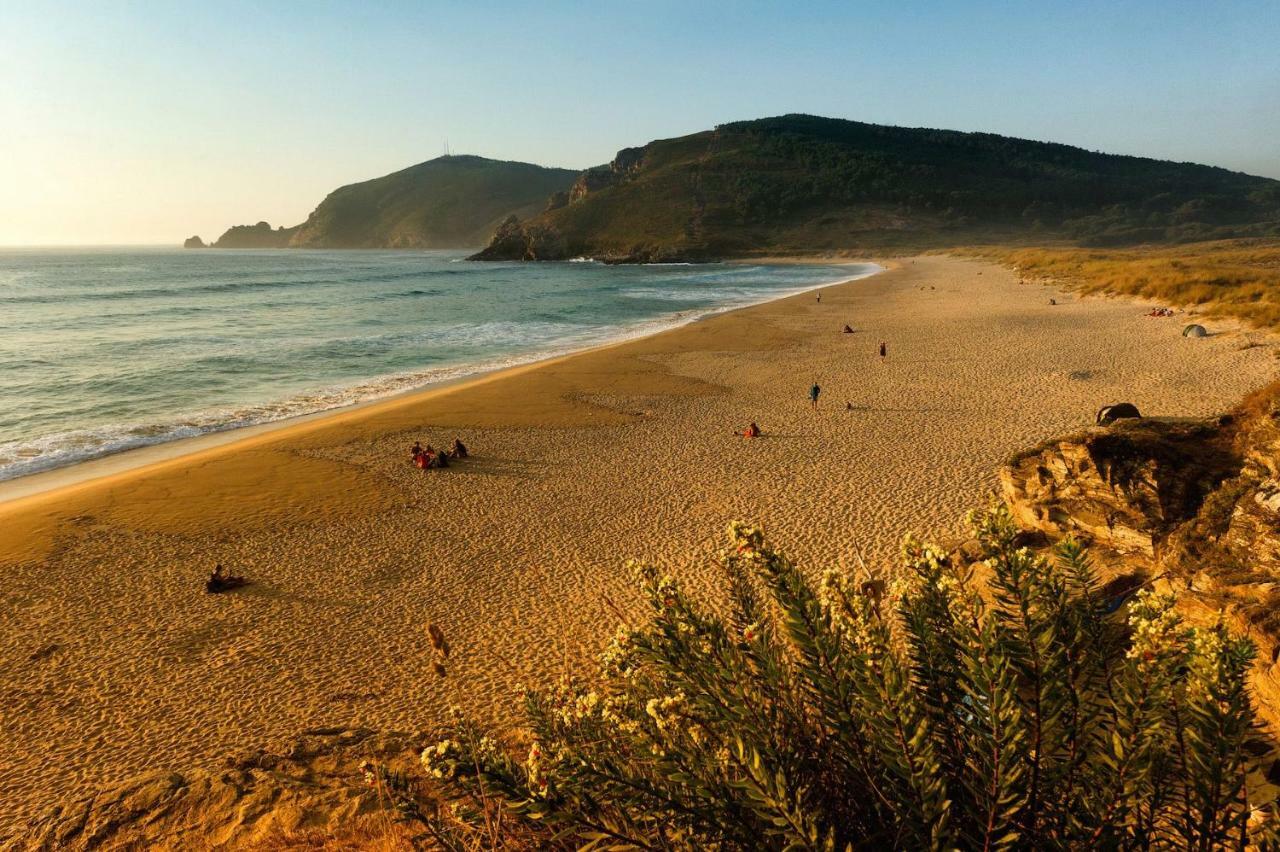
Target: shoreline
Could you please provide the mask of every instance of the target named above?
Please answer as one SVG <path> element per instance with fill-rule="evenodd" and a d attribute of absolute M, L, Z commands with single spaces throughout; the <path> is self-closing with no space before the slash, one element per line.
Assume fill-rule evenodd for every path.
<path fill-rule="evenodd" d="M 351 403 L 238 427 L 220 428 L 189 437 L 171 439 L 113 451 L 0 481 L 0 507 L 58 490 L 140 470 L 276 432 L 302 426 L 331 417 L 352 414 L 384 404 L 412 404 L 419 395 L 456 390 L 481 380 L 501 378 L 504 374 L 659 335 L 717 316 L 872 277 L 892 267 L 875 261 L 846 258 L 767 258 L 723 261 L 725 265 L 769 265 L 818 264 L 836 266 L 869 265 L 879 267 L 856 276 L 782 292 L 757 302 L 694 310 L 684 317 L 680 311 L 665 319 L 647 320 L 630 329 L 620 329 L 614 338 L 577 348 L 530 354 L 527 361 L 518 356 L 510 364 L 494 367 L 477 366 L 472 372 L 466 365 L 456 368 L 465 372 L 455 377 L 431 381 Z"/>
<path fill-rule="evenodd" d="M 512 725 L 519 685 L 549 685 L 564 675 L 589 677 L 599 649 L 624 615 L 643 611 L 624 563 L 633 557 L 657 565 L 699 598 L 715 601 L 724 587 L 717 557 L 729 521 L 756 523 L 805 572 L 868 567 L 891 574 L 905 533 L 945 540 L 960 532 L 963 514 L 990 499 L 999 465 L 1012 454 L 1089 423 L 1100 404 L 1131 401 L 1147 416 L 1207 416 L 1224 410 L 1273 377 L 1277 340 L 1246 348 L 1238 331 L 1198 340 L 1182 338 L 1177 321 L 1144 318 L 1143 302 L 1081 299 L 1051 285 L 1019 284 L 1016 274 L 990 263 L 921 255 L 863 280 L 823 287 L 821 304 L 804 293 L 726 312 L 673 330 L 351 410 L 0 505 L 0 596 L 7 606 L 0 644 L 0 786 L 8 806 L 0 816 L 0 838 L 47 808 L 152 770 L 220 766 L 228 754 L 281 746 L 307 729 L 429 730 L 462 700 L 478 721 Z M 419 471 L 407 461 L 412 441 L 445 445 L 459 435 L 473 454 L 445 470 Z M 453 648 L 447 682 L 432 676 L 426 624 L 440 624 Z M 206 595 L 204 583 L 215 562 L 252 581 L 232 594 Z M 733 433 L 755 420 L 764 437 L 748 442 Z M 805 395 L 815 380 L 825 389 L 816 410 Z"/>

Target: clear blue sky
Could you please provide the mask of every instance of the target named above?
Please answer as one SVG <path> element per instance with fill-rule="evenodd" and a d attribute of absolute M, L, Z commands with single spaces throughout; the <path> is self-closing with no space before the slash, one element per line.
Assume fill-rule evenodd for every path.
<path fill-rule="evenodd" d="M 704 129 L 725 121 L 798 111 L 889 124 L 989 131 L 1107 151 L 1200 162 L 1280 178 L 1280 1 L 1046 2 L 717 3 L 707 2 L 478 3 L 474 2 L 84 2 L 0 0 L 0 244 L 174 242 L 194 233 L 212 239 L 231 223 L 296 224 L 330 189 L 438 156 L 447 137 L 453 151 L 577 168 L 608 161 L 618 148 Z"/>

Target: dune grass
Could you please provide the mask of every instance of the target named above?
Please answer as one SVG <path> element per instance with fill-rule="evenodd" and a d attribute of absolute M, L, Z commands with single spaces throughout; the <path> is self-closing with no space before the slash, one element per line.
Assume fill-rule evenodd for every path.
<path fill-rule="evenodd" d="M 1051 279 L 1082 293 L 1132 296 L 1186 308 L 1195 308 L 1208 315 L 1238 318 L 1261 328 L 1280 329 L 1280 240 L 1229 240 L 1164 246 L 1117 249 L 984 247 L 961 250 L 957 253 L 988 259 L 1013 267 L 1028 278 Z"/>

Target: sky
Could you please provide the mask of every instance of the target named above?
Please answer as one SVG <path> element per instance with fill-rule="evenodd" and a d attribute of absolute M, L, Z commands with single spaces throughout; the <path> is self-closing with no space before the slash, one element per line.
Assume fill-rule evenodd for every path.
<path fill-rule="evenodd" d="M 738 120 L 798 112 L 887 124 L 985 131 L 1106 151 L 1206 163 L 1280 179 L 1280 0 L 1192 2 L 1177 0 L 898 2 L 555 2 L 215 2 L 0 0 L 0 245 L 176 244 L 195 233 L 210 241 L 233 223 L 297 224 L 330 190 L 438 156 L 445 150 L 578 169 L 608 161 L 618 149 Z"/>

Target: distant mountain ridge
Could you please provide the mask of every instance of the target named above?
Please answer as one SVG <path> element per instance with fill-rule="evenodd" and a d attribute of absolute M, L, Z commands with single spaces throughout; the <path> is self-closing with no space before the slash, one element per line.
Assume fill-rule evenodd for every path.
<path fill-rule="evenodd" d="M 754 254 L 932 247 L 986 240 L 1067 240 L 1093 246 L 1280 234 L 1280 182 L 1206 166 L 1092 152 L 1070 146 L 977 133 L 883 126 L 801 114 L 724 124 L 712 130 L 622 150 L 610 164 L 583 171 L 569 189 L 552 197 L 547 210 L 530 218 L 509 217 L 476 259 L 562 259 L 582 255 L 617 261 L 701 260 Z"/>
<path fill-rule="evenodd" d="M 567 189 L 578 176 L 579 172 L 467 155 L 455 155 L 436 158 L 378 178 L 344 186 L 330 193 L 301 225 L 273 229 L 267 222 L 230 227 L 212 246 L 216 248 L 473 248 L 486 244 L 500 223 L 512 214 L 525 219 L 539 213 L 553 194 Z"/>

